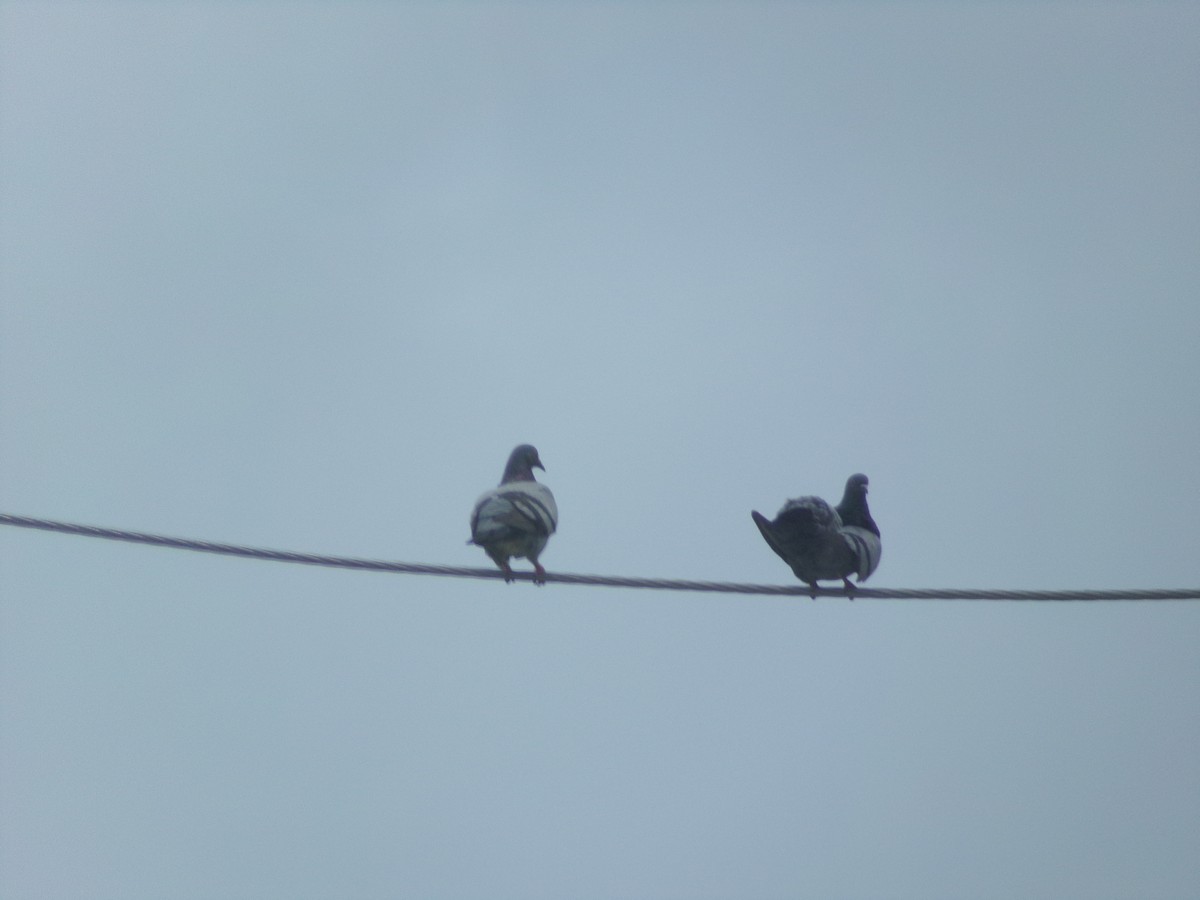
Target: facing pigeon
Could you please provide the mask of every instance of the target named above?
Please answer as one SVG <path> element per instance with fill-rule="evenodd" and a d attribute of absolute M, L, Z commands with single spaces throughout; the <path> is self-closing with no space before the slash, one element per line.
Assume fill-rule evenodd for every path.
<path fill-rule="evenodd" d="M 545 584 L 546 572 L 537 559 L 556 529 L 558 514 L 555 500 L 549 488 L 534 479 L 533 468 L 545 470 L 535 447 L 525 444 L 516 447 L 510 455 L 499 487 L 483 494 L 475 504 L 471 517 L 471 540 L 467 543 L 481 546 L 502 571 L 506 582 L 514 581 L 514 574 L 508 563 L 510 557 L 527 558 L 534 564 L 534 584 Z"/>
<path fill-rule="evenodd" d="M 809 496 L 788 500 L 773 521 L 753 510 L 752 517 L 767 543 L 792 569 L 795 575 L 810 586 L 814 600 L 818 581 L 841 578 L 849 595 L 853 597 L 854 586 L 848 578 L 853 574 L 862 583 L 877 569 L 881 555 L 880 531 L 870 514 L 866 499 L 868 479 L 864 474 L 855 474 L 848 479 L 842 500 L 835 509 L 821 498 Z"/>

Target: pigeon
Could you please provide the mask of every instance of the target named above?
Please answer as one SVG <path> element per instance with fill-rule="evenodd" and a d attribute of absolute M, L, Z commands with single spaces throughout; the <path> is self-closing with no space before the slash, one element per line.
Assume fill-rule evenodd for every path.
<path fill-rule="evenodd" d="M 546 572 L 537 559 L 556 529 L 558 515 L 555 500 L 549 488 L 534 479 L 533 468 L 544 469 L 535 446 L 522 443 L 511 452 L 499 487 L 482 494 L 476 503 L 471 514 L 471 539 L 466 543 L 481 546 L 502 571 L 506 582 L 514 581 L 514 574 L 508 562 L 510 557 L 528 558 L 534 565 L 534 584 L 545 584 Z"/>
<path fill-rule="evenodd" d="M 855 574 L 859 582 L 865 581 L 877 568 L 881 555 L 880 531 L 870 514 L 866 498 L 868 482 L 867 475 L 855 474 L 848 479 L 842 500 L 835 508 L 819 497 L 808 496 L 788 500 L 773 521 L 753 510 L 752 517 L 768 545 L 790 566 L 797 577 L 808 584 L 815 600 L 818 581 L 841 578 L 852 599 L 854 586 L 848 577 Z"/>

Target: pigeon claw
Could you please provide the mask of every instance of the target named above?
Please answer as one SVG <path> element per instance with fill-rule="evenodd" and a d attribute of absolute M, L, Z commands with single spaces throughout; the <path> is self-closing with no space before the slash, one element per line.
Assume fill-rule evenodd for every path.
<path fill-rule="evenodd" d="M 844 586 L 849 600 L 853 601 L 854 597 L 855 585 L 847 578 L 843 578 Z"/>
<path fill-rule="evenodd" d="M 539 586 L 544 586 L 546 582 L 546 571 L 542 565 L 535 561 L 534 564 L 535 570 L 533 578 L 533 583 Z"/>

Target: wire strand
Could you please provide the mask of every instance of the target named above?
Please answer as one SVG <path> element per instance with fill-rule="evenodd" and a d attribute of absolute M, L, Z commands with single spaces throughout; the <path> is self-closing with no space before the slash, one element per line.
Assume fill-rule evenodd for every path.
<path fill-rule="evenodd" d="M 417 564 L 276 550 L 92 526 L 0 513 L 0 524 L 31 529 L 222 555 L 281 562 L 370 571 L 481 579 L 503 579 L 501 571 L 491 569 Z M 1200 589 L 1156 590 L 1092 590 L 1052 591 L 950 589 L 854 589 L 817 587 L 815 596 L 863 599 L 933 600 L 1076 601 L 1125 601 L 1200 600 Z M 752 595 L 813 596 L 813 589 L 802 585 L 783 586 L 673 579 L 619 577 L 547 572 L 546 580 L 551 583 L 643 589 Z M 532 572 L 513 572 L 517 580 L 532 581 Z"/>

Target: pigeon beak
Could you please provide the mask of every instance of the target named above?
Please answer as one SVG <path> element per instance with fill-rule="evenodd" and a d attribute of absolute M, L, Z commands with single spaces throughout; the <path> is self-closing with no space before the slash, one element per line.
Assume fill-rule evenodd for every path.
<path fill-rule="evenodd" d="M 544 466 L 539 459 L 532 462 L 532 466 L 540 469 L 544 472 L 546 471 Z"/>

